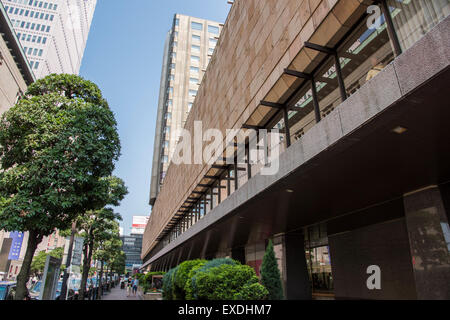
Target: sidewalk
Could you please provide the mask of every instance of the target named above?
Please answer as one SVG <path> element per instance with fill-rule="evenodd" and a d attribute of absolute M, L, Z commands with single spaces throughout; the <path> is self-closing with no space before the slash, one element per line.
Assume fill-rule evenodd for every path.
<path fill-rule="evenodd" d="M 111 289 L 111 291 L 103 296 L 101 300 L 116 300 L 114 301 L 123 300 L 143 300 L 143 299 L 139 291 L 137 292 L 135 297 L 131 292 L 131 294 L 128 298 L 126 289 L 122 289 L 121 290 L 119 286 L 116 287 Z"/>

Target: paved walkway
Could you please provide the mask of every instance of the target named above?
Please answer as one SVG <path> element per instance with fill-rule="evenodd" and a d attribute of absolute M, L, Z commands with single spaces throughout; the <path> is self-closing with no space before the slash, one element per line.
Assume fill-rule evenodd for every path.
<path fill-rule="evenodd" d="M 131 292 L 131 294 L 128 298 L 126 289 L 120 289 L 120 285 L 116 287 L 111 289 L 111 291 L 103 296 L 101 300 L 116 300 L 114 301 L 123 300 L 143 300 L 143 299 L 139 291 L 137 292 L 135 297 Z"/>

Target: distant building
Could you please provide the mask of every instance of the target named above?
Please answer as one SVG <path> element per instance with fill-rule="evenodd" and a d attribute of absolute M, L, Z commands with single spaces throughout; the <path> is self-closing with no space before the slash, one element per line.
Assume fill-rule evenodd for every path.
<path fill-rule="evenodd" d="M 35 80 L 34 76 L 24 51 L 2 4 L 0 2 L 0 89 L 0 115 L 13 106 L 24 93 L 29 85 Z"/>
<path fill-rule="evenodd" d="M 131 271 L 134 269 L 139 268 L 142 264 L 141 256 L 143 235 L 133 234 L 129 236 L 122 236 L 121 239 L 123 243 L 122 249 L 126 256 L 126 263 L 125 261 L 127 271 Z"/>
<path fill-rule="evenodd" d="M 32 69 L 38 79 L 52 73 L 58 73 L 78 74 L 81 64 L 97 0 L 72 1 L 52 0 L 46 1 L 24 0 L 1 0 L 5 6 L 5 10 L 10 18 L 14 29 L 23 47 Z"/>
<path fill-rule="evenodd" d="M 205 71 L 209 63 L 222 28 L 219 22 L 211 21 L 183 15 L 176 14 L 173 21 L 173 25 L 167 36 L 165 45 L 160 87 L 160 92 L 155 137 L 150 197 L 150 204 L 153 205 L 164 181 L 172 156 L 176 148 L 179 137 L 177 132 L 184 127 L 189 113 L 193 107 L 196 96 Z"/>

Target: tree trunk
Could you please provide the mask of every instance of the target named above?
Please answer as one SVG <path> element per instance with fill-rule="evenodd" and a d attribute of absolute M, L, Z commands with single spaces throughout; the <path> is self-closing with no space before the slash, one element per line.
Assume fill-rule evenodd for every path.
<path fill-rule="evenodd" d="M 73 247 L 74 239 L 76 231 L 76 222 L 73 222 L 72 225 L 71 235 L 70 240 L 67 259 L 66 262 L 66 267 L 64 271 L 63 279 L 62 284 L 60 296 L 60 300 L 65 300 L 67 295 L 67 282 L 70 275 L 69 270 L 71 263 Z"/>
<path fill-rule="evenodd" d="M 102 282 L 103 272 L 104 263 L 105 262 L 101 261 L 101 266 L 99 276 L 99 292 L 97 298 L 97 300 L 101 300 L 101 299 L 103 292 Z"/>
<path fill-rule="evenodd" d="M 90 266 L 92 261 L 93 245 L 93 241 L 91 241 L 87 243 L 86 249 L 84 253 L 83 269 L 82 274 L 81 285 L 79 295 L 79 300 L 84 300 L 85 296 L 85 290 L 87 282 L 88 277 L 89 277 Z"/>
<path fill-rule="evenodd" d="M 38 244 L 42 241 L 43 237 L 42 235 L 35 231 L 29 231 L 29 236 L 27 244 L 27 248 L 22 265 L 21 269 L 17 278 L 17 284 L 15 300 L 24 300 L 28 292 L 26 285 L 28 281 L 30 273 L 32 260 Z"/>

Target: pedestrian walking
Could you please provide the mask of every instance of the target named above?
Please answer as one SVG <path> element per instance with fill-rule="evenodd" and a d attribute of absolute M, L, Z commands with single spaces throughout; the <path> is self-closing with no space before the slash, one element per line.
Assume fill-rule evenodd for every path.
<path fill-rule="evenodd" d="M 132 289 L 133 282 L 131 277 L 129 277 L 127 281 L 127 297 L 129 297 Z"/>
<path fill-rule="evenodd" d="M 136 296 L 137 290 L 139 283 L 139 281 L 137 277 L 135 277 L 135 279 L 133 281 L 133 286 L 132 288 L 134 296 Z"/>

